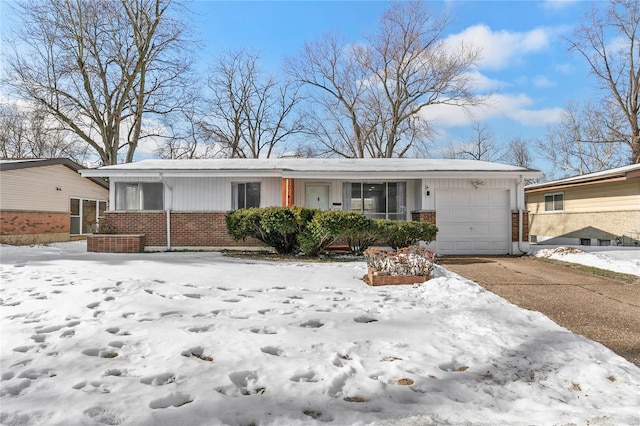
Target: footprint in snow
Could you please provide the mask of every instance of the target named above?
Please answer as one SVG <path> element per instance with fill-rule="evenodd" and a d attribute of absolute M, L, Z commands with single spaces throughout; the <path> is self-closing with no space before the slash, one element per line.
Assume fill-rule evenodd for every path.
<path fill-rule="evenodd" d="M 93 348 L 89 348 L 82 351 L 81 353 L 85 355 L 90 356 L 104 358 L 114 358 L 118 357 L 118 353 L 112 350 L 108 349 Z"/>
<path fill-rule="evenodd" d="M 293 376 L 291 376 L 289 380 L 295 382 L 305 382 L 314 383 L 318 382 L 323 379 L 319 379 L 314 371 L 309 370 L 309 371 L 296 372 Z"/>
<path fill-rule="evenodd" d="M 100 305 L 100 302 L 95 302 L 88 304 L 86 307 L 89 309 L 94 309 Z"/>
<path fill-rule="evenodd" d="M 196 333 L 201 333 L 206 332 L 212 327 L 209 325 L 205 325 L 207 326 L 197 326 L 191 327 L 187 329 L 189 332 Z"/>
<path fill-rule="evenodd" d="M 319 328 L 324 326 L 324 323 L 319 320 L 309 320 L 303 322 L 299 324 L 300 327 L 307 328 Z"/>
<path fill-rule="evenodd" d="M 303 414 L 310 417 L 315 420 L 322 422 L 332 422 L 334 419 L 332 415 L 327 413 L 324 413 L 317 409 L 305 409 L 304 411 L 303 409 Z"/>
<path fill-rule="evenodd" d="M 149 404 L 150 409 L 161 409 L 171 407 L 180 407 L 189 403 L 193 402 L 195 400 L 188 394 L 183 394 L 179 392 L 169 394 L 165 397 L 152 400 Z"/>
<path fill-rule="evenodd" d="M 375 318 L 367 316 L 360 316 L 355 318 L 354 317 L 354 321 L 360 323 L 369 323 L 375 322 L 379 321 Z"/>
<path fill-rule="evenodd" d="M 210 362 L 214 360 L 213 359 L 212 357 L 204 354 L 204 348 L 201 346 L 196 346 L 182 352 L 181 355 L 185 357 L 193 357 L 197 358 L 201 360 Z"/>
<path fill-rule="evenodd" d="M 108 425 L 118 425 L 124 422 L 126 418 L 124 418 L 119 415 L 117 410 L 111 409 L 101 406 L 94 406 L 83 411 L 83 414 L 98 423 Z"/>
<path fill-rule="evenodd" d="M 201 299 L 202 295 L 201 294 L 193 293 L 186 293 L 182 295 L 188 298 L 199 299 Z"/>
<path fill-rule="evenodd" d="M 276 334 L 278 333 L 276 328 L 265 326 L 255 326 L 257 327 L 252 327 L 248 329 L 247 330 L 253 333 L 258 334 L 267 334 L 271 335 Z"/>
<path fill-rule="evenodd" d="M 263 394 L 267 389 L 263 386 L 259 385 L 259 375 L 254 371 L 240 371 L 229 374 L 229 378 L 234 386 L 230 388 L 218 388 L 217 391 L 223 394 L 231 396 L 246 396 L 259 394 Z"/>
<path fill-rule="evenodd" d="M 274 356 L 284 356 L 284 351 L 281 349 L 275 346 L 266 346 L 261 348 L 261 352 Z"/>
<path fill-rule="evenodd" d="M 81 390 L 86 393 L 107 394 L 111 392 L 110 388 L 103 382 L 96 380 L 88 382 L 86 381 L 82 381 L 72 386 L 72 389 L 77 390 Z"/>
<path fill-rule="evenodd" d="M 176 377 L 174 373 L 170 372 L 165 373 L 161 373 L 156 375 L 146 376 L 140 379 L 140 382 L 147 385 L 157 386 L 161 386 L 176 382 Z"/>

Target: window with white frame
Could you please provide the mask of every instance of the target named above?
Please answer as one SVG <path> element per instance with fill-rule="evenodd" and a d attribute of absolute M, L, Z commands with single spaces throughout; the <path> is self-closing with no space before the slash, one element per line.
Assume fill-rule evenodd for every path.
<path fill-rule="evenodd" d="M 343 184 L 343 209 L 347 210 L 360 212 L 371 218 L 381 219 L 406 220 L 406 182 L 389 182 L 377 183 L 355 182 L 347 182 Z"/>
<path fill-rule="evenodd" d="M 78 235 L 89 234 L 95 232 L 100 219 L 103 215 L 107 205 L 106 201 L 84 199 L 74 198 L 70 198 L 70 235 Z"/>
<path fill-rule="evenodd" d="M 164 187 L 162 183 L 156 182 L 144 182 L 130 183 L 118 182 L 116 185 L 116 210 L 163 210 L 164 202 Z"/>
<path fill-rule="evenodd" d="M 260 207 L 260 194 L 261 186 L 260 182 L 234 182 L 232 185 L 232 209 L 234 210 L 253 207 Z"/>
<path fill-rule="evenodd" d="M 545 211 L 564 211 L 564 193 L 553 193 L 551 194 L 545 194 L 544 198 L 545 202 Z"/>

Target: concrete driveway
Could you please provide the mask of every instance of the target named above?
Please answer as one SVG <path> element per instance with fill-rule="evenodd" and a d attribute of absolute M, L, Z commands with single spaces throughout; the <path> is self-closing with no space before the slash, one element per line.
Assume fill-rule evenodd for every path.
<path fill-rule="evenodd" d="M 552 263 L 533 257 L 445 257 L 438 262 L 447 269 L 479 284 L 498 295 L 523 308 L 542 312 L 560 325 L 574 332 L 605 345 L 621 356 L 640 367 L 640 279 L 630 283 L 616 278 L 605 278 L 562 265 L 556 262 Z"/>

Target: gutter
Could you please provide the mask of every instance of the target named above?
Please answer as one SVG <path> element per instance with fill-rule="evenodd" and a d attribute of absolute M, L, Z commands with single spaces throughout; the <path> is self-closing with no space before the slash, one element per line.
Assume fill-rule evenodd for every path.
<path fill-rule="evenodd" d="M 520 178 L 517 184 L 517 194 L 516 201 L 518 209 L 519 226 L 518 227 L 518 249 L 521 253 L 525 253 L 521 246 L 522 242 L 523 234 L 523 208 L 524 200 L 519 200 L 521 193 L 524 198 L 524 179 L 523 175 L 520 175 Z"/>
<path fill-rule="evenodd" d="M 170 201 L 166 209 L 166 223 L 167 245 L 166 249 L 167 251 L 171 250 L 171 211 L 173 195 L 173 190 L 172 186 L 168 184 L 164 177 L 162 173 L 160 173 L 159 176 L 162 183 L 169 189 L 170 195 L 169 199 Z"/>

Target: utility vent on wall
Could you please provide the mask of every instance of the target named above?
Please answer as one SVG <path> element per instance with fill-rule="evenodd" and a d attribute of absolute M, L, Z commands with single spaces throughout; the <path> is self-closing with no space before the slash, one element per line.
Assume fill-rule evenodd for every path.
<path fill-rule="evenodd" d="M 529 238 L 530 243 L 537 243 L 537 235 L 530 235 Z"/>

